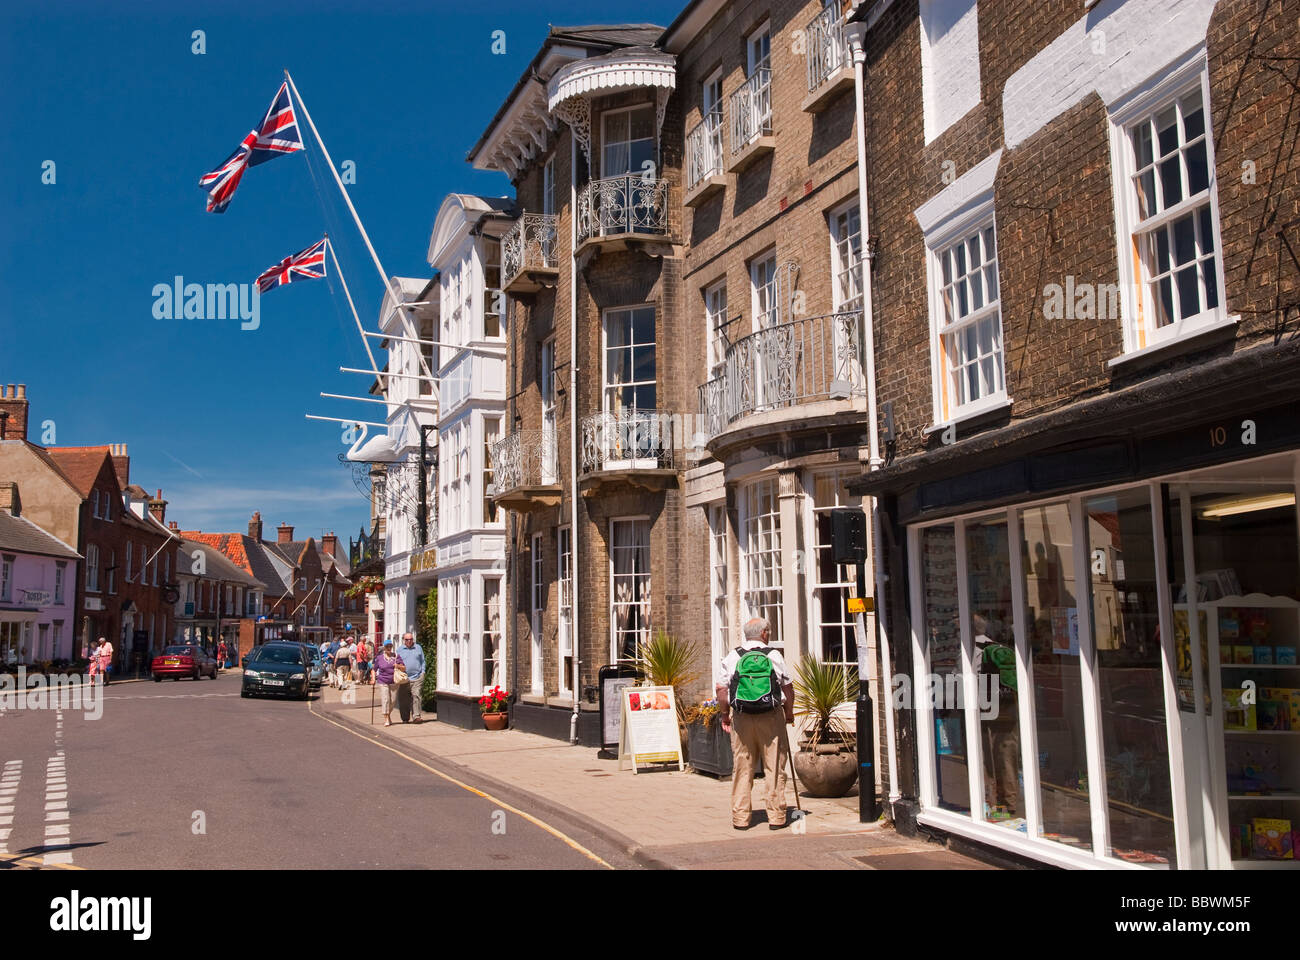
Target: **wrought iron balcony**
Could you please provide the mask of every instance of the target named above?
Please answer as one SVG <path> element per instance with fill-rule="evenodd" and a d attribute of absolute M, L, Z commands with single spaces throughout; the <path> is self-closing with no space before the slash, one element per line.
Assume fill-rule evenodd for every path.
<path fill-rule="evenodd" d="M 865 379 L 861 366 L 861 312 L 854 311 L 801 319 L 760 330 L 732 344 L 726 352 L 722 373 L 698 388 L 702 428 L 711 439 L 746 415 L 797 407 L 817 401 L 865 397 Z"/>
<path fill-rule="evenodd" d="M 703 117 L 688 134 L 686 140 L 687 179 L 686 202 L 690 206 L 724 185 L 723 144 L 723 124 L 720 106 Z"/>
<path fill-rule="evenodd" d="M 805 111 L 815 112 L 841 90 L 853 83 L 852 58 L 845 34 L 845 20 L 836 7 L 826 7 L 809 23 L 805 31 L 807 79 L 809 94 L 803 105 Z"/>
<path fill-rule="evenodd" d="M 630 235 L 665 236 L 669 228 L 668 180 L 643 177 L 639 172 L 591 181 L 577 193 L 577 238 L 579 245 L 595 239 L 625 238 Z"/>
<path fill-rule="evenodd" d="M 505 291 L 512 293 L 535 291 L 558 276 L 557 217 L 552 214 L 524 213 L 516 221 L 502 241 L 502 272 Z"/>
<path fill-rule="evenodd" d="M 614 471 L 674 470 L 675 425 L 672 413 L 655 410 L 639 410 L 632 408 L 617 412 L 599 413 L 585 417 L 581 422 L 582 435 L 581 462 L 583 474 Z"/>
<path fill-rule="evenodd" d="M 495 492 L 493 496 L 498 502 L 515 509 L 525 508 L 532 502 L 540 503 L 554 496 L 559 481 L 556 438 L 553 432 L 540 430 L 515 431 L 493 445 L 491 452 L 491 459 Z"/>
<path fill-rule="evenodd" d="M 760 153 L 772 149 L 771 135 L 773 128 L 771 86 L 771 69 L 761 65 L 730 98 L 731 134 L 729 168 L 735 170 L 745 165 Z"/>

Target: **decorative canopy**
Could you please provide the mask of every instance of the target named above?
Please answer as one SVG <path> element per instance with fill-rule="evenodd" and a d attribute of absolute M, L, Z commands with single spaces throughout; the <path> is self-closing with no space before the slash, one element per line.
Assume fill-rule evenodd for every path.
<path fill-rule="evenodd" d="M 566 65 L 557 71 L 547 85 L 548 107 L 551 114 L 569 124 L 591 163 L 590 97 L 652 87 L 656 93 L 656 136 L 661 132 L 667 100 L 676 83 L 675 59 L 673 55 L 648 47 L 632 47 L 614 51 L 605 55 L 577 60 Z"/>

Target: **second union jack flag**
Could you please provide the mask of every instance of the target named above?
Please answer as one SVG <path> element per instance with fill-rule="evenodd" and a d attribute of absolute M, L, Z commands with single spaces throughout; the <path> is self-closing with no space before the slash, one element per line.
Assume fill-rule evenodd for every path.
<path fill-rule="evenodd" d="M 209 188 L 208 212 L 222 213 L 227 208 L 246 168 L 259 164 L 280 155 L 302 150 L 303 146 L 288 89 L 288 83 L 283 82 L 261 123 L 247 135 L 233 153 L 217 168 L 203 176 L 198 183 L 202 187 Z"/>
<path fill-rule="evenodd" d="M 291 283 L 297 280 L 322 278 L 326 276 L 325 258 L 327 237 L 269 268 L 256 278 L 256 282 L 262 295 L 277 286 Z"/>

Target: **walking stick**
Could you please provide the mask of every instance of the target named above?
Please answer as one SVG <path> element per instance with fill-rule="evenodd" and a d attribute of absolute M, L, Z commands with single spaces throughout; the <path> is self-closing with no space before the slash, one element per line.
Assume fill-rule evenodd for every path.
<path fill-rule="evenodd" d="M 794 790 L 796 802 L 796 809 L 802 814 L 801 804 L 793 762 L 793 754 L 790 744 L 787 726 L 783 721 L 781 729 L 786 748 L 792 784 Z"/>
<path fill-rule="evenodd" d="M 373 683 L 372 686 L 372 694 L 370 710 L 370 724 L 373 725 L 374 702 L 375 698 L 375 691 Z"/>

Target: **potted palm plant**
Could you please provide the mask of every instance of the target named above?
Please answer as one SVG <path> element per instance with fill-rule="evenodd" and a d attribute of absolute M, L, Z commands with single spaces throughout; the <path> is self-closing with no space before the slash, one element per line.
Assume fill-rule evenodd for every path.
<path fill-rule="evenodd" d="M 803 735 L 793 756 L 795 769 L 805 794 L 817 797 L 842 797 L 852 788 L 857 776 L 857 762 L 855 736 L 848 724 L 835 712 L 838 707 L 856 700 L 859 686 L 856 671 L 848 671 L 841 665 L 825 663 L 806 653 L 796 666 L 794 682 L 796 719 L 804 719 Z"/>

